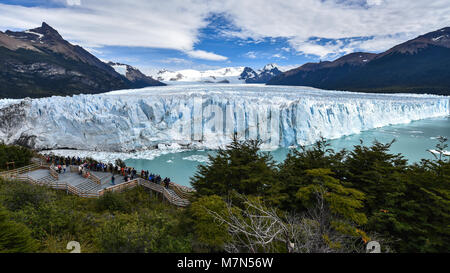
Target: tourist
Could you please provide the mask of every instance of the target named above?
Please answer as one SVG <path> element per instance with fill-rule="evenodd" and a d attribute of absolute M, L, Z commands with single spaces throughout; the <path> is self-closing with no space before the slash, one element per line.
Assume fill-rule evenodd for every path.
<path fill-rule="evenodd" d="M 114 175 L 112 175 L 111 180 L 111 184 L 114 185 L 115 185 L 115 179 Z"/>

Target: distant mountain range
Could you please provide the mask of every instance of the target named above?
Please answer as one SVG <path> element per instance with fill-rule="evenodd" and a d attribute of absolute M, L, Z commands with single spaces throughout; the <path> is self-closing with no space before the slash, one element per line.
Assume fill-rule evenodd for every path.
<path fill-rule="evenodd" d="M 59 33 L 45 22 L 41 27 L 21 32 L 6 31 L 4 33 L 0 31 L 0 98 L 41 97 L 55 95 L 68 95 L 82 93 L 99 93 L 118 89 L 137 88 L 156 85 L 166 85 L 142 74 L 136 69 L 132 69 L 124 75 L 117 73 L 110 65 L 106 64 L 79 46 L 73 45 L 63 39 Z"/>
<path fill-rule="evenodd" d="M 365 53 L 359 52 L 344 56 L 332 62 L 308 63 L 300 67 L 285 72 L 269 80 L 267 84 L 272 85 L 288 85 L 309 86 L 324 89 L 370 92 L 390 92 L 429 93 L 445 95 L 450 95 L 450 26 L 421 36 L 396 46 L 380 54 Z"/>
<path fill-rule="evenodd" d="M 188 82 L 211 83 L 217 83 L 221 82 L 228 83 L 242 83 L 242 81 L 238 80 L 239 76 L 243 72 L 244 67 L 227 67 L 213 70 L 206 70 L 202 71 L 191 69 L 187 69 L 175 71 L 171 71 L 164 69 L 157 72 L 154 76 L 157 80 L 162 81 L 175 83 L 176 82 Z"/>
<path fill-rule="evenodd" d="M 269 64 L 258 70 L 248 67 L 227 67 L 219 69 L 201 71 L 190 69 L 175 71 L 161 70 L 151 77 L 144 74 L 136 68 L 123 63 L 103 62 L 81 47 L 71 44 L 62 38 L 58 32 L 46 23 L 42 23 L 41 27 L 19 32 L 10 31 L 0 32 L 0 98 L 42 97 L 56 95 L 69 95 L 83 93 L 100 93 L 115 90 L 180 83 L 266 83 L 270 85 L 289 85 L 308 86 L 325 89 L 367 92 L 385 92 L 431 93 L 446 95 L 450 95 L 450 27 L 431 32 L 396 46 L 380 54 L 358 52 L 346 55 L 334 61 L 326 61 L 318 63 L 308 63 L 286 72 L 274 64 Z"/>
<path fill-rule="evenodd" d="M 266 83 L 273 77 L 282 73 L 282 72 L 278 66 L 274 64 L 268 64 L 259 70 L 255 70 L 249 67 L 228 67 L 212 70 L 201 71 L 192 69 L 188 69 L 176 71 L 169 71 L 165 69 L 158 71 L 154 76 L 158 81 L 173 82 L 180 82 L 217 83 Z"/>

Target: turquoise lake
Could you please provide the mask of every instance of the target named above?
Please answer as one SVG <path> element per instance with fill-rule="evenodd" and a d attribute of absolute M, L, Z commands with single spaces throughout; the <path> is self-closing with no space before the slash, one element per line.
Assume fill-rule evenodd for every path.
<path fill-rule="evenodd" d="M 438 136 L 445 136 L 450 138 L 450 117 L 444 117 L 415 121 L 407 124 L 388 126 L 370 130 L 357 134 L 345 136 L 338 139 L 330 140 L 331 148 L 337 150 L 344 149 L 352 149 L 353 146 L 360 144 L 361 139 L 364 145 L 370 145 L 376 140 L 383 143 L 387 143 L 396 138 L 396 142 L 391 146 L 391 152 L 396 153 L 402 153 L 411 163 L 420 161 L 423 157 L 430 159 L 434 156 L 426 150 L 434 148 L 437 142 L 435 138 Z M 172 181 L 182 185 L 190 186 L 190 178 L 196 173 L 198 164 L 207 164 L 207 158 L 208 154 L 214 154 L 216 151 L 196 150 L 161 155 L 151 160 L 143 159 L 129 159 L 125 161 L 129 167 L 131 166 L 139 170 L 144 169 L 159 174 L 163 177 L 170 177 Z M 275 160 L 279 162 L 283 161 L 290 149 L 286 148 L 281 148 L 270 152 Z"/>

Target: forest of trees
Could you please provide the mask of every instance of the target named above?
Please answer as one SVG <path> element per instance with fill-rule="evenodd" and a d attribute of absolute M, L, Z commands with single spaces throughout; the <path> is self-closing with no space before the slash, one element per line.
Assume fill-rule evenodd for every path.
<path fill-rule="evenodd" d="M 322 139 L 311 148 L 292 151 L 282 163 L 277 165 L 268 153 L 260 153 L 258 141 L 240 142 L 236 140 L 226 149 L 220 150 L 215 157 L 210 156 L 210 165 L 199 166 L 199 171 L 192 179 L 192 185 L 197 191 L 192 207 L 196 237 L 209 249 L 243 252 L 265 251 L 286 252 L 362 252 L 367 241 L 374 240 L 380 242 L 383 252 L 450 252 L 450 161 L 442 153 L 433 160 L 426 160 L 410 165 L 402 155 L 388 152 L 392 143 L 384 144 L 376 142 L 370 146 L 358 145 L 351 151 L 343 150 L 336 152 Z M 441 137 L 435 150 L 442 151 L 447 147 L 445 138 Z"/>
<path fill-rule="evenodd" d="M 369 146 L 357 145 L 351 150 L 334 151 L 323 139 L 311 147 L 291 151 L 284 161 L 277 164 L 268 153 L 260 151 L 258 141 L 240 141 L 235 139 L 230 145 L 209 158 L 209 164 L 199 166 L 191 182 L 196 191 L 191 200 L 191 205 L 185 209 L 173 207 L 140 187 L 121 193 L 109 193 L 98 199 L 85 199 L 50 189 L 14 181 L 0 181 L 0 252 L 67 252 L 66 243 L 73 240 L 80 242 L 82 252 L 344 252 L 365 252 L 367 241 L 379 241 L 383 252 L 450 252 L 450 164 L 448 156 L 437 155 L 435 159 L 411 164 L 400 154 L 392 154 L 389 150 L 392 143 L 383 144 L 376 142 Z M 446 149 L 446 138 L 440 138 L 435 150 L 442 151 Z"/>

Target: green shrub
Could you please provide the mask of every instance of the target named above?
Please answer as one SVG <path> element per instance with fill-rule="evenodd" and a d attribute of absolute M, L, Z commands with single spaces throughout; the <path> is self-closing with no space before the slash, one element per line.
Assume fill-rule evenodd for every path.
<path fill-rule="evenodd" d="M 0 170 L 7 170 L 7 162 L 14 162 L 14 165 L 9 165 L 9 169 L 12 169 L 13 167 L 17 168 L 25 166 L 29 164 L 33 154 L 32 151 L 24 147 L 19 146 L 15 145 L 6 145 L 0 143 Z"/>
<path fill-rule="evenodd" d="M 36 241 L 31 237 L 31 233 L 29 229 L 23 224 L 12 221 L 9 214 L 6 209 L 0 207 L 0 253 L 27 253 L 36 251 L 38 245 Z"/>
<path fill-rule="evenodd" d="M 50 202 L 56 198 L 55 192 L 44 187 L 36 186 L 27 183 L 21 182 L 0 182 L 4 186 L 6 186 L 4 190 L 3 200 L 4 206 L 13 211 L 18 210 L 30 205 L 36 208 L 42 205 L 42 204 Z"/>
<path fill-rule="evenodd" d="M 111 192 L 107 192 L 99 198 L 96 203 L 98 211 L 103 211 L 107 210 L 112 212 L 115 211 L 122 212 L 126 213 L 131 211 L 131 207 L 129 202 L 128 202 L 123 194 Z"/>

